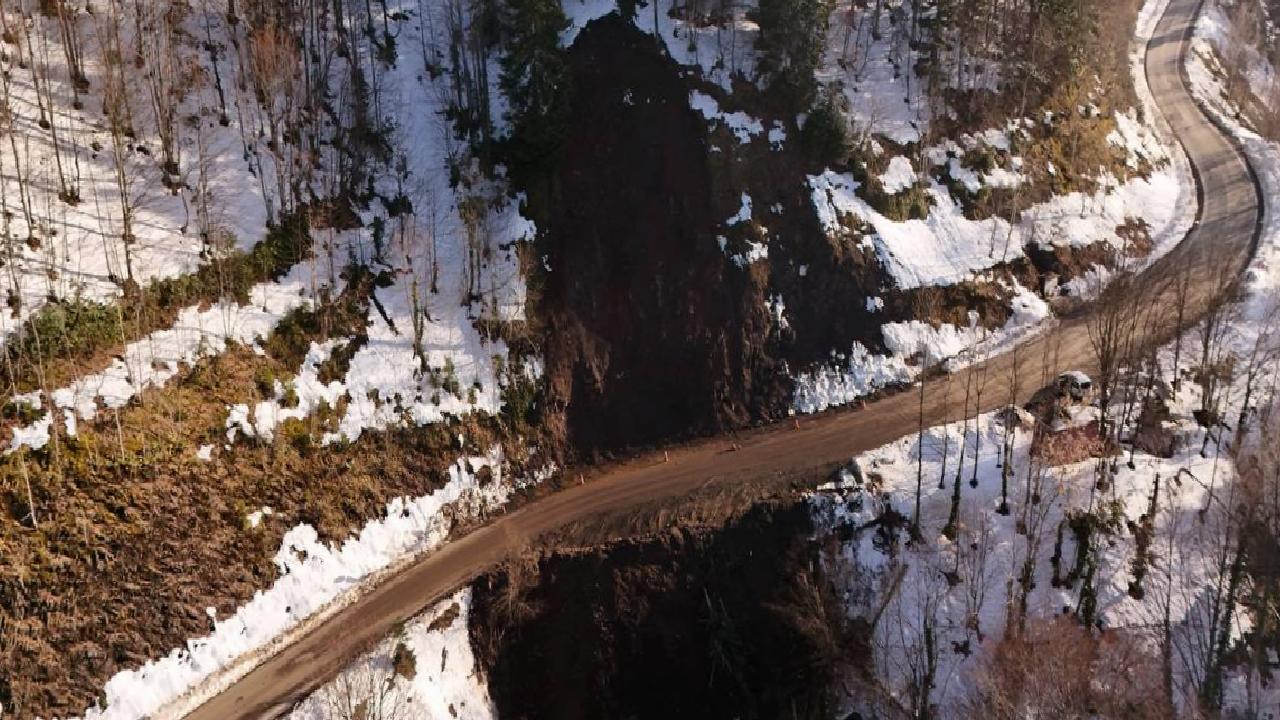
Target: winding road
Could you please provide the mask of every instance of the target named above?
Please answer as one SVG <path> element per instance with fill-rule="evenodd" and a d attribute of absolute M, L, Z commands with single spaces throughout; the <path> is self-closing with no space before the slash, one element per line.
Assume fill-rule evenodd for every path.
<path fill-rule="evenodd" d="M 472 532 L 413 562 L 263 661 L 237 681 L 186 715 L 196 720 L 279 717 L 398 625 L 494 566 L 538 536 L 599 514 L 625 511 L 665 499 L 677 499 L 710 483 L 780 483 L 824 475 L 852 456 L 917 431 L 919 393 L 907 392 L 886 397 L 858 410 L 835 411 L 740 435 L 741 450 L 731 451 L 728 439 L 714 439 L 671 450 L 666 463 L 660 453 L 614 467 L 592 482 L 549 495 Z M 1180 244 L 1141 275 L 1142 307 L 1171 307 L 1175 297 L 1167 282 L 1181 269 L 1193 268 L 1189 307 L 1199 311 L 1223 291 L 1224 267 L 1236 278 L 1251 256 L 1260 220 L 1260 193 L 1246 159 L 1196 105 L 1186 84 L 1182 61 L 1201 0 L 1172 0 L 1147 46 L 1146 71 L 1153 96 L 1193 165 L 1201 200 L 1198 223 Z M 983 410 L 996 409 L 1015 397 L 1023 403 L 1046 378 L 1073 367 L 1088 370 L 1095 366 L 1086 313 L 1019 347 L 1016 387 L 1010 353 L 987 361 Z M 944 402 L 939 379 L 926 394 L 925 422 L 931 425 L 958 418 L 960 402 Z M 159 716 L 176 717 L 184 710 L 173 705 Z"/>

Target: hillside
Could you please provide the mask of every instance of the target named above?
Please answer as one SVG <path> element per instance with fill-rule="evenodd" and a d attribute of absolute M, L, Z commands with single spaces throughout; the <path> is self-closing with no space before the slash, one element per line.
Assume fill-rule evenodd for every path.
<path fill-rule="evenodd" d="M 17 717 L 142 717 L 316 618 L 380 573 L 576 476 L 559 472 L 651 447 L 819 411 L 906 387 L 919 375 L 963 369 L 1048 328 L 1171 250 L 1195 220 L 1195 190 L 1186 158 L 1155 110 L 1140 59 L 1158 12 L 1129 3 L 757 2 L 739 5 L 692 0 L 469 0 L 106 2 L 10 0 L 0 5 L 0 196 L 6 312 L 0 312 L 5 393 L 0 420 L 0 707 Z M 1232 35 L 1269 17 L 1244 1 L 1205 13 L 1193 79 L 1246 132 L 1275 133 L 1276 85 L 1265 37 Z M 419 622 L 460 636 L 467 615 Z M 1247 146 L 1264 156 L 1275 147 L 1255 134 Z"/>
<path fill-rule="evenodd" d="M 929 429 L 856 457 L 816 490 L 741 511 L 725 493 L 692 498 L 651 518 L 614 519 L 634 527 L 630 539 L 533 554 L 505 565 L 439 605 L 309 698 L 292 717 L 332 718 L 339 689 L 390 679 L 389 718 L 425 701 L 424 717 L 589 717 L 624 714 L 640 716 L 773 717 L 781 706 L 797 717 L 937 717 L 1272 718 L 1280 709 L 1275 667 L 1276 468 L 1274 399 L 1279 226 L 1269 211 L 1238 293 L 1168 345 L 1147 347 L 1116 368 L 1110 401 L 1071 403 L 1044 391 L 1027 409 L 1010 407 Z M 1200 98 L 1236 138 L 1256 168 L 1265 197 L 1276 193 L 1280 145 L 1257 132 L 1267 118 L 1243 105 L 1229 82 L 1233 8 L 1210 5 L 1197 23 L 1187 68 Z M 952 402 L 966 406 L 996 381 L 982 369 L 960 369 L 942 386 Z M 1146 323 L 1150 309 L 1106 304 L 1101 314 L 1128 323 Z M 428 678 L 400 679 L 408 656 L 433 664 Z M 1024 355 L 1023 372 L 1037 374 L 1048 359 Z M 655 651 L 682 661 L 653 662 Z"/>

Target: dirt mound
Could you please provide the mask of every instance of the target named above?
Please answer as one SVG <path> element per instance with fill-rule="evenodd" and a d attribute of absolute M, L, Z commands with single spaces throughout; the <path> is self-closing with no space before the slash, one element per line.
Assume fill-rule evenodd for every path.
<path fill-rule="evenodd" d="M 826 692 L 845 652 L 860 646 L 856 637 L 841 637 L 838 608 L 815 573 L 817 550 L 808 540 L 812 528 L 804 501 L 783 506 L 758 506 L 721 530 L 675 530 L 650 540 L 609 545 L 595 552 L 565 554 L 519 564 L 475 582 L 470 633 L 499 715 L 504 718 L 761 718 L 830 716 Z"/>

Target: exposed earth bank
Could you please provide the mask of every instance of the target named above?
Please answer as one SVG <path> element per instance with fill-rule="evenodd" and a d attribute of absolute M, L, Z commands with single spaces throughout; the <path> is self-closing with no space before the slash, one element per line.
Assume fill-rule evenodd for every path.
<path fill-rule="evenodd" d="M 472 643 L 500 718 L 781 718 L 830 717 L 829 689 L 837 672 L 860 659 L 866 644 L 859 629 L 839 620 L 841 613 L 821 575 L 809 511 L 803 499 L 757 505 L 721 527 L 685 528 L 578 552 L 564 552 L 515 563 L 475 581 L 470 628 Z"/>
<path fill-rule="evenodd" d="M 709 432 L 745 421 L 752 413 L 752 399 L 772 396 L 776 404 L 784 399 L 775 365 L 761 351 L 770 325 L 749 277 L 727 263 L 713 236 L 716 224 L 704 121 L 689 108 L 688 89 L 673 61 L 658 53 L 652 38 L 614 14 L 588 25 L 569 52 L 572 94 L 563 149 L 545 181 L 545 194 L 530 193 L 535 213 L 549 219 L 539 244 L 547 269 L 538 315 L 547 324 L 546 371 L 549 416 L 574 447 L 586 456 L 622 447 L 645 445 L 688 432 Z M 545 213 L 536 208 L 545 199 Z"/>

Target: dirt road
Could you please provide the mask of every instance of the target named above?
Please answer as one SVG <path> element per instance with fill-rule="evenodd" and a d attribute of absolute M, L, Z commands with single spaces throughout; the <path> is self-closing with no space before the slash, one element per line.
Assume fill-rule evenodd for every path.
<path fill-rule="evenodd" d="M 463 537 L 422 558 L 263 663 L 188 716 L 200 720 L 277 717 L 347 664 L 358 652 L 389 633 L 397 625 L 491 567 L 535 536 L 601 513 L 623 511 L 666 498 L 678 498 L 706 484 L 784 480 L 822 475 L 854 455 L 916 431 L 919 394 L 908 392 L 887 397 L 860 410 L 839 411 L 800 420 L 798 430 L 789 423 L 741 436 L 741 450 L 731 451 L 729 440 L 716 439 L 673 450 L 664 464 L 661 454 L 619 466 L 593 482 L 548 496 Z M 1248 260 L 1258 225 L 1260 198 L 1246 161 L 1197 107 L 1184 83 L 1179 54 L 1186 51 L 1189 28 L 1199 8 L 1199 0 L 1173 0 L 1148 47 L 1147 70 L 1152 92 L 1195 167 L 1202 196 L 1200 222 L 1181 244 L 1142 275 L 1142 307 L 1170 307 L 1173 291 L 1161 289 L 1178 268 L 1194 267 L 1190 307 L 1198 309 L 1222 291 L 1220 267 L 1228 267 L 1234 277 Z M 987 381 L 981 401 L 986 410 L 1008 403 L 1013 388 L 1019 401 L 1025 401 L 1046 377 L 1071 368 L 1091 369 L 1094 365 L 1086 316 L 1069 321 L 1017 350 L 1021 370 L 1015 390 L 1010 375 L 1013 359 L 1009 354 L 986 363 Z M 960 412 L 958 399 L 945 404 L 938 380 L 926 395 L 925 422 L 935 425 Z"/>

